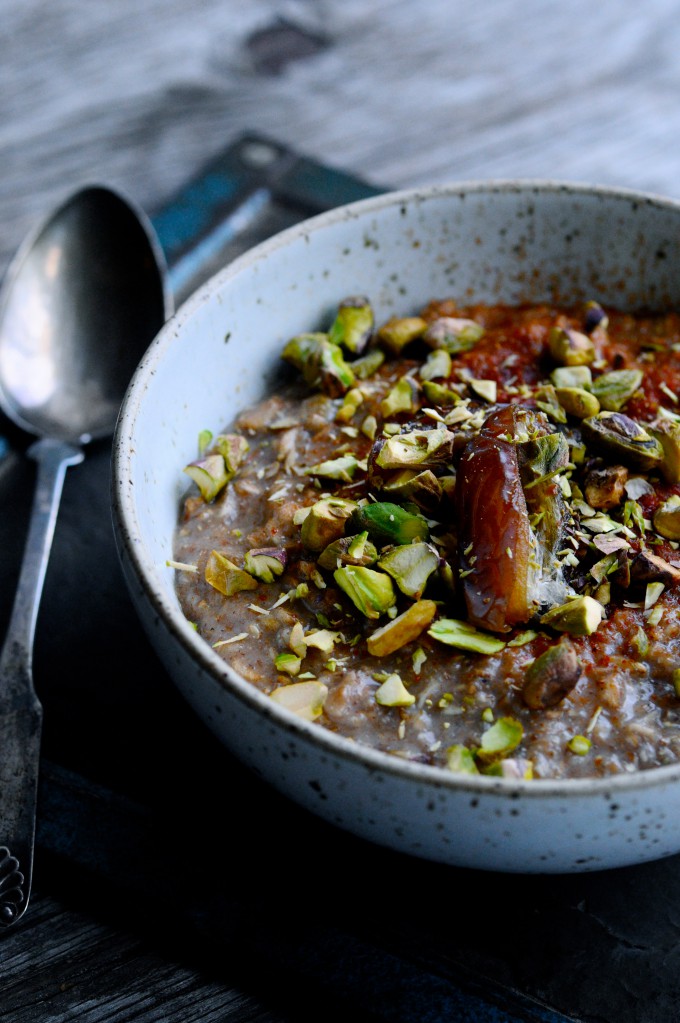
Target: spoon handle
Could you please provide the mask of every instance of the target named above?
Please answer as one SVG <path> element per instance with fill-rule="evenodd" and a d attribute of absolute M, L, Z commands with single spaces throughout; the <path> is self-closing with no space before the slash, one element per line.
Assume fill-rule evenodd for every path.
<path fill-rule="evenodd" d="M 42 713 L 42 709 L 34 689 L 32 673 L 33 645 L 38 610 L 50 552 L 66 468 L 82 461 L 83 453 L 68 443 L 44 438 L 32 445 L 28 454 L 38 462 L 37 481 L 28 533 L 15 600 L 0 660 L 0 927 L 17 921 L 27 907 L 31 884 Z"/>

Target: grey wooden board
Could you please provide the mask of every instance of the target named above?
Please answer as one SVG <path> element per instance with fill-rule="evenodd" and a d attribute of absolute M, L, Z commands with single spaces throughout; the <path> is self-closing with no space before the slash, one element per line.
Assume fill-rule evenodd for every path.
<path fill-rule="evenodd" d="M 99 179 L 122 189 L 153 210 L 229 140 L 247 128 L 273 135 L 302 151 L 383 184 L 405 185 L 477 178 L 546 177 L 621 185 L 679 197 L 680 77 L 680 5 L 672 0 L 572 2 L 563 5 L 549 0 L 298 0 L 88 0 L 0 0 L 0 271 L 35 220 L 77 185 Z M 0 995 L 0 1019 L 9 1023 L 60 1023 L 69 1020 L 284 1020 L 289 1009 L 268 1007 L 260 990 L 244 994 L 228 977 L 217 980 L 154 941 L 38 891 L 34 917 L 0 944 L 0 992 L 12 994 L 11 1010 Z M 617 904 L 592 881 L 573 881 L 572 918 L 582 922 L 584 950 L 552 944 L 579 972 L 573 983 L 591 985 L 591 1020 L 672 1023 L 676 1019 L 678 927 L 675 906 L 664 902 L 663 891 L 672 890 L 674 861 L 651 868 L 643 875 L 654 891 L 653 916 L 632 873 L 619 882 Z M 606 982 L 607 957 L 630 966 L 630 982 L 611 993 Z M 530 908 L 550 934 L 549 884 L 539 885 Z M 547 957 L 538 967 L 546 996 L 564 991 L 568 981 L 550 976 L 553 960 Z M 512 885 L 495 882 L 499 908 L 512 901 Z M 275 74 L 270 69 L 282 47 L 294 57 Z M 423 947 L 422 952 L 445 967 L 446 950 Z M 509 981 L 516 975 L 499 952 L 498 969 Z M 524 977 L 538 974 L 514 951 Z M 576 942 L 580 928 L 571 927 L 568 940 Z"/>

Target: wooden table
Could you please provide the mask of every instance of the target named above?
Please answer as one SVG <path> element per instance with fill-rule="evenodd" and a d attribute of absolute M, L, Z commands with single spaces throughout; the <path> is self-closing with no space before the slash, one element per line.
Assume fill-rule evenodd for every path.
<path fill-rule="evenodd" d="M 449 870 L 377 850 L 311 819 L 249 776 L 202 730 L 174 692 L 140 634 L 117 571 L 108 515 L 108 449 L 102 444 L 67 481 L 36 645 L 36 683 L 45 707 L 45 744 L 34 895 L 26 916 L 0 937 L 0 1022 L 5 1023 L 128 1023 L 356 1018 L 401 1023 L 448 1020 L 631 1023 L 676 1023 L 680 988 L 680 887 L 677 858 L 602 875 L 531 878 Z M 268 136 L 302 155 L 306 170 L 329 164 L 349 175 L 335 179 L 342 200 L 359 180 L 378 187 L 481 178 L 551 178 L 616 184 L 680 197 L 679 10 L 671 0 L 555 4 L 501 0 L 344 0 L 250 0 L 116 0 L 115 5 L 74 0 L 0 0 L 4 42 L 0 73 L 0 272 L 35 221 L 78 185 L 98 180 L 122 189 L 152 214 L 245 132 Z M 25 531 L 34 471 L 15 432 L 1 423 L 14 449 L 0 465 L 0 621 L 7 622 Z M 217 261 L 305 211 L 283 203 L 218 255 Z M 176 287 L 178 300 L 197 282 L 188 279 Z"/>

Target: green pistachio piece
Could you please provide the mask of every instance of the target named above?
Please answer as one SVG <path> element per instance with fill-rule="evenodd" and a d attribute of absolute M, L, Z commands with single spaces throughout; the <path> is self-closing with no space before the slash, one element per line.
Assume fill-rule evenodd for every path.
<path fill-rule="evenodd" d="M 290 711 L 304 720 L 312 721 L 321 716 L 328 691 L 327 686 L 317 680 L 298 682 L 276 688 L 271 692 L 271 698 L 274 702 Z"/>
<path fill-rule="evenodd" d="M 570 600 L 565 603 L 553 608 L 541 616 L 541 624 L 552 628 L 558 631 L 578 636 L 590 635 L 596 631 L 602 619 L 603 613 L 602 605 L 592 597 L 582 595 Z"/>
<path fill-rule="evenodd" d="M 350 421 L 364 401 L 364 396 L 361 390 L 357 388 L 352 388 L 344 397 L 343 402 L 335 417 L 337 421 L 348 423 Z"/>
<path fill-rule="evenodd" d="M 300 334 L 289 341 L 283 349 L 282 357 L 302 372 L 305 382 L 311 387 L 319 387 L 331 397 L 339 397 L 355 385 L 355 379 L 353 371 L 345 361 L 340 347 L 329 340 L 326 334 L 318 333 Z"/>
<path fill-rule="evenodd" d="M 425 362 L 420 368 L 419 373 L 422 380 L 430 381 L 439 378 L 448 378 L 452 370 L 452 362 L 450 354 L 444 349 L 436 349 L 429 354 Z"/>
<path fill-rule="evenodd" d="M 247 552 L 244 559 L 244 568 L 252 576 L 264 583 L 271 583 L 283 573 L 287 559 L 286 551 L 282 548 L 265 548 L 261 549 L 252 549 Z"/>
<path fill-rule="evenodd" d="M 427 322 L 419 317 L 409 317 L 401 318 L 393 317 L 380 327 L 378 331 L 378 339 L 393 353 L 398 355 L 406 345 L 422 336 L 427 327 Z"/>
<path fill-rule="evenodd" d="M 592 374 L 589 366 L 582 365 L 580 366 L 560 366 L 555 368 L 552 372 L 550 376 L 551 381 L 555 388 L 571 387 L 575 387 L 589 390 L 592 383 Z"/>
<path fill-rule="evenodd" d="M 579 419 L 583 419 L 596 415 L 600 410 L 600 402 L 595 395 L 580 387 L 555 387 L 555 394 L 558 402 L 563 407 L 567 414 Z"/>
<path fill-rule="evenodd" d="M 467 747 L 460 745 L 453 745 L 447 751 L 447 765 L 448 769 L 455 773 L 470 774 L 475 775 L 479 773 L 473 754 Z"/>
<path fill-rule="evenodd" d="M 249 449 L 248 441 L 242 435 L 229 433 L 230 434 L 220 434 L 215 438 L 214 446 L 223 457 L 227 471 L 231 477 L 235 474 L 242 464 Z"/>
<path fill-rule="evenodd" d="M 378 560 L 378 566 L 388 573 L 393 578 L 401 592 L 415 600 L 420 598 L 429 578 L 439 565 L 439 556 L 436 550 L 427 542 L 422 541 L 398 546 L 392 548 Z"/>
<path fill-rule="evenodd" d="M 376 702 L 382 706 L 389 707 L 404 707 L 412 705 L 415 701 L 415 696 L 408 692 L 399 674 L 393 673 L 382 683 L 375 693 Z"/>
<path fill-rule="evenodd" d="M 378 348 L 372 348 L 359 358 L 352 362 L 352 369 L 356 377 L 361 380 L 367 379 L 371 376 L 378 370 L 385 360 L 385 355 L 383 351 Z"/>
<path fill-rule="evenodd" d="M 461 401 L 461 396 L 457 392 L 450 388 L 436 382 L 427 380 L 423 382 L 423 391 L 428 401 L 433 405 L 445 406 L 452 405 L 458 405 Z"/>
<path fill-rule="evenodd" d="M 358 460 L 354 455 L 348 454 L 334 459 L 330 460 L 308 467 L 303 470 L 303 475 L 309 475 L 348 482 L 351 481 L 358 466 Z"/>
<path fill-rule="evenodd" d="M 451 461 L 454 447 L 454 436 L 447 428 L 438 428 L 430 430 L 416 430 L 398 434 L 379 443 L 379 447 L 375 456 L 375 464 L 382 469 L 393 470 L 417 467 L 424 469 L 440 467 Z"/>
<path fill-rule="evenodd" d="M 377 619 L 391 607 L 395 604 L 395 595 L 391 579 L 386 573 L 376 571 L 370 568 L 362 566 L 344 566 L 335 570 L 334 577 L 336 583 L 351 600 L 360 612 L 370 619 Z"/>
<path fill-rule="evenodd" d="M 477 751 L 477 758 L 483 761 L 491 761 L 502 757 L 511 752 L 519 746 L 523 737 L 523 726 L 519 720 L 509 717 L 501 717 L 487 730 L 482 734 L 480 746 Z"/>
<path fill-rule="evenodd" d="M 555 361 L 565 366 L 587 365 L 594 361 L 596 354 L 595 345 L 588 335 L 569 328 L 555 327 L 550 330 L 548 338 L 548 344 L 550 352 Z"/>
<path fill-rule="evenodd" d="M 224 460 L 221 454 L 208 455 L 185 466 L 183 471 L 197 484 L 204 501 L 209 502 L 213 501 L 230 479 L 230 475 L 227 471 Z"/>
<path fill-rule="evenodd" d="M 207 560 L 205 571 L 205 579 L 212 587 L 226 596 L 230 596 L 239 591 L 256 589 L 258 585 L 257 581 L 247 572 L 239 568 L 223 554 L 213 549 Z"/>
<path fill-rule="evenodd" d="M 554 422 L 566 424 L 567 419 L 565 410 L 558 400 L 555 387 L 551 384 L 539 388 L 535 393 L 535 398 L 536 406 L 550 418 Z"/>
<path fill-rule="evenodd" d="M 581 735 L 574 735 L 567 743 L 567 747 L 571 753 L 581 756 L 586 756 L 592 745 L 591 739 Z"/>
<path fill-rule="evenodd" d="M 648 431 L 661 445 L 663 453 L 660 470 L 667 482 L 674 484 L 680 483 L 680 423 L 666 418 L 659 418 L 652 424 L 645 427 Z"/>
<path fill-rule="evenodd" d="M 483 400 L 491 404 L 495 403 L 497 399 L 497 381 L 489 379 L 470 379 L 469 386 L 473 393 Z"/>
<path fill-rule="evenodd" d="M 587 444 L 618 462 L 620 461 L 634 468 L 646 471 L 659 466 L 663 460 L 663 446 L 637 422 L 621 413 L 604 411 L 596 415 L 582 420 L 581 427 L 583 437 Z"/>
<path fill-rule="evenodd" d="M 474 347 L 484 334 L 484 327 L 471 319 L 450 317 L 440 317 L 429 324 L 423 335 L 425 342 L 432 348 L 442 348 L 453 355 L 469 350 Z"/>
<path fill-rule="evenodd" d="M 275 666 L 277 671 L 294 676 L 299 674 L 302 660 L 300 656 L 298 656 L 291 652 L 282 652 L 277 655 L 275 659 Z"/>
<path fill-rule="evenodd" d="M 614 412 L 619 411 L 640 386 L 644 377 L 640 370 L 634 369 L 632 370 L 616 370 L 604 373 L 592 381 L 591 390 L 598 400 L 602 409 Z"/>
<path fill-rule="evenodd" d="M 359 534 L 341 537 L 327 546 L 316 561 L 319 566 L 327 570 L 333 570 L 342 565 L 371 565 L 378 559 L 378 553 L 375 545 L 368 540 L 368 531 Z"/>
<path fill-rule="evenodd" d="M 377 502 L 355 508 L 348 519 L 347 530 L 352 533 L 367 531 L 371 539 L 379 546 L 390 544 L 407 544 L 417 540 L 427 540 L 429 536 L 429 528 L 426 520 L 421 516 L 408 511 L 399 505 L 388 502 Z"/>
<path fill-rule="evenodd" d="M 329 331 L 329 339 L 333 344 L 341 345 L 351 352 L 357 354 L 361 353 L 369 342 L 374 326 L 374 314 L 369 300 L 363 296 L 353 296 L 345 299 L 340 303 L 336 317 Z"/>
<path fill-rule="evenodd" d="M 413 380 L 405 376 L 396 383 L 381 402 L 381 409 L 383 416 L 387 418 L 393 415 L 403 412 L 413 412 L 417 410 L 417 388 Z"/>
<path fill-rule="evenodd" d="M 522 694 L 525 703 L 533 710 L 542 710 L 555 706 L 563 700 L 567 694 L 573 690 L 580 678 L 582 669 L 574 645 L 568 637 L 564 637 L 560 642 L 550 647 L 534 660 L 527 669 Z"/>
<path fill-rule="evenodd" d="M 486 776 L 493 776 L 504 777 L 516 780 L 531 780 L 533 777 L 533 762 L 523 757 L 516 758 L 506 757 L 505 758 L 491 763 L 481 771 Z"/>
<path fill-rule="evenodd" d="M 429 600 L 418 600 L 410 606 L 405 612 L 393 619 L 370 635 L 367 640 L 367 648 L 370 655 L 379 657 L 386 656 L 416 639 L 432 621 L 436 613 L 437 607 L 436 602 Z"/>
<path fill-rule="evenodd" d="M 198 439 L 198 448 L 199 456 L 202 456 L 210 445 L 213 435 L 210 430 L 204 429 L 199 432 Z"/>
<path fill-rule="evenodd" d="M 666 538 L 672 540 L 680 540 L 680 497 L 673 495 L 664 502 L 655 512 L 653 516 L 653 525 L 657 533 Z"/>
<path fill-rule="evenodd" d="M 346 521 L 358 507 L 355 502 L 340 499 L 328 498 L 316 502 L 311 508 L 301 526 L 301 537 L 304 547 L 314 551 L 322 551 L 332 542 L 344 534 Z"/>
<path fill-rule="evenodd" d="M 433 623 L 427 634 L 438 641 L 455 648 L 487 655 L 497 653 L 505 647 L 506 642 L 478 629 L 464 621 L 444 618 Z"/>
<path fill-rule="evenodd" d="M 430 469 L 419 472 L 409 469 L 405 469 L 389 478 L 381 488 L 386 496 L 396 496 L 401 499 L 411 501 L 424 510 L 436 508 L 442 498 L 443 490 L 441 480 L 437 478 Z M 448 480 L 455 479 L 452 477 L 447 477 Z"/>

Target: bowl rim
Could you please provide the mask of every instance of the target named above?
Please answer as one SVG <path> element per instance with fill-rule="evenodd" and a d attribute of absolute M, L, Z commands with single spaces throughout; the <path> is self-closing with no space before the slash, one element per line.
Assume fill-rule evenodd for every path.
<path fill-rule="evenodd" d="M 395 189 L 328 210 L 301 221 L 250 248 L 209 277 L 179 307 L 154 338 L 133 375 L 120 410 L 114 436 L 112 459 L 112 512 L 115 536 L 121 561 L 128 564 L 137 584 L 155 614 L 186 653 L 216 686 L 227 686 L 232 696 L 256 710 L 266 720 L 304 739 L 322 753 L 331 754 L 375 774 L 391 775 L 396 781 L 417 782 L 425 788 L 461 792 L 473 797 L 489 792 L 509 799 L 590 798 L 609 800 L 624 792 L 633 794 L 680 781 L 680 762 L 602 777 L 517 779 L 452 773 L 445 768 L 404 759 L 337 734 L 317 723 L 305 721 L 279 705 L 238 674 L 192 629 L 178 607 L 169 602 L 152 582 L 157 567 L 134 539 L 135 514 L 132 488 L 127 485 L 126 463 L 132 446 L 135 423 L 146 389 L 146 383 L 189 319 L 231 280 L 281 247 L 350 219 L 362 219 L 387 207 L 478 194 L 521 194 L 578 196 L 643 204 L 680 214 L 680 201 L 660 194 L 623 187 L 557 179 L 519 178 L 473 180 Z"/>

